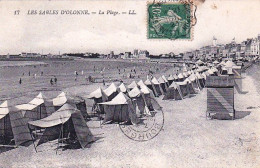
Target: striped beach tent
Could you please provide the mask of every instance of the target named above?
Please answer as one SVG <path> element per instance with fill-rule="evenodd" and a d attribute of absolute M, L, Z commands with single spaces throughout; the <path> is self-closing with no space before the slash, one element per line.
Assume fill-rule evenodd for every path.
<path fill-rule="evenodd" d="M 137 81 L 132 81 L 128 86 L 128 87 L 130 90 L 137 86 L 138 86 L 136 82 Z"/>
<path fill-rule="evenodd" d="M 58 139 L 58 143 L 60 140 L 64 141 L 64 139 L 68 139 L 72 140 L 69 142 L 74 142 L 75 140 L 79 143 L 82 148 L 86 148 L 88 144 L 94 141 L 95 139 L 88 127 L 80 111 L 74 107 L 69 104 L 65 103 L 60 109 L 53 113 L 49 116 L 40 120 L 32 121 L 28 122 L 30 126 L 43 128 L 45 129 L 43 135 L 41 136 L 37 146 L 48 141 Z"/>
<path fill-rule="evenodd" d="M 182 100 L 183 98 L 182 92 L 181 91 L 179 85 L 178 85 L 174 82 L 172 82 L 172 83 L 167 90 L 166 94 L 164 95 L 163 100 L 173 99 L 176 100 Z"/>
<path fill-rule="evenodd" d="M 161 76 L 160 78 L 159 76 L 158 81 L 160 85 L 162 94 L 165 94 L 166 92 L 167 87 L 167 83 L 165 81 Z"/>
<path fill-rule="evenodd" d="M 22 111 L 13 106 L 9 106 L 7 101 L 4 101 L 0 106 L 0 144 L 5 145 L 10 144 L 13 138 L 15 145 L 22 145 L 27 142 L 31 140 L 31 138 L 29 130 L 27 125 L 28 121 L 28 118 L 23 117 Z"/>
<path fill-rule="evenodd" d="M 124 83 L 121 83 L 118 88 L 119 90 L 119 92 L 127 93 L 129 90 L 125 85 Z"/>
<path fill-rule="evenodd" d="M 104 108 L 103 106 L 98 104 L 99 103 L 106 102 L 108 100 L 108 96 L 104 93 L 103 88 L 102 90 L 99 86 L 99 88 L 92 92 L 88 95 L 87 94 L 86 98 L 94 100 L 94 102 L 92 108 L 92 112 L 104 114 Z"/>
<path fill-rule="evenodd" d="M 118 93 L 118 91 L 117 86 L 113 83 L 111 83 L 109 87 L 104 90 L 104 92 L 107 96 L 108 97 L 108 101 L 112 100 Z"/>

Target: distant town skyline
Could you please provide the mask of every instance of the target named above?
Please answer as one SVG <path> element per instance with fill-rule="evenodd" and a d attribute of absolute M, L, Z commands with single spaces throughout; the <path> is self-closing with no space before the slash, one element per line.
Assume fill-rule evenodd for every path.
<path fill-rule="evenodd" d="M 260 1 L 242 1 L 238 3 L 234 1 L 217 0 L 219 1 L 208 1 L 199 5 L 196 13 L 197 23 L 194 29 L 194 41 L 148 40 L 146 34 L 146 1 L 121 1 L 119 4 L 118 1 L 108 1 L 102 5 L 98 5 L 98 1 L 90 2 L 80 1 L 76 3 L 64 1 L 32 1 L 34 2 L 23 1 L 23 5 L 15 1 L 8 2 L 4 1 L 0 2 L 1 9 L 0 14 L 0 54 L 18 54 L 22 52 L 33 52 L 46 54 L 50 53 L 54 54 L 65 53 L 81 53 L 90 52 L 104 54 L 108 54 L 112 50 L 116 54 L 122 53 L 127 51 L 132 52 L 136 49 L 147 50 L 153 55 L 163 54 L 172 52 L 176 54 L 182 52 L 194 50 L 206 45 L 211 45 L 213 36 L 218 39 L 218 43 L 223 44 L 230 43 L 234 37 L 238 43 L 250 38 L 257 37 L 260 29 L 260 20 L 259 15 Z M 62 9 L 68 9 L 87 9 L 90 11 L 107 10 L 108 9 L 126 11 L 133 8 L 137 14 L 132 16 L 62 16 L 58 15 L 38 16 L 30 16 L 26 14 L 29 9 L 41 10 Z M 14 9 L 19 9 L 21 12 L 19 16 L 14 16 Z"/>

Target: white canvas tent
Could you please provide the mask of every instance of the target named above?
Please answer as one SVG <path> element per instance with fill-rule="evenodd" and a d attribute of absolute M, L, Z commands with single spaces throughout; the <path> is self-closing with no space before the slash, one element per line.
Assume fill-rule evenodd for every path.
<path fill-rule="evenodd" d="M 99 103 L 107 107 L 106 109 L 105 107 L 105 114 L 104 123 L 115 122 L 122 123 L 126 123 L 131 122 L 132 124 L 136 124 L 139 122 L 137 117 L 135 111 L 134 107 L 130 98 L 125 95 L 124 93 L 120 92 L 117 96 L 110 101 L 102 103 Z"/>
<path fill-rule="evenodd" d="M 55 109 L 51 102 L 46 99 L 41 92 L 35 97 L 35 98 L 28 103 L 17 105 L 16 104 L 16 108 L 22 111 L 24 117 L 28 118 L 30 122 L 31 121 L 36 120 L 46 117 L 55 111 Z"/>
<path fill-rule="evenodd" d="M 166 92 L 167 87 L 167 83 L 165 81 L 161 76 L 160 78 L 159 76 L 158 81 L 160 85 L 162 94 L 165 94 Z"/>
<path fill-rule="evenodd" d="M 157 97 L 159 96 L 156 89 L 154 85 L 151 81 L 151 80 L 148 79 L 144 82 L 147 87 L 151 90 L 152 90 L 153 94 Z"/>
<path fill-rule="evenodd" d="M 67 93 L 67 95 L 65 92 L 61 92 L 57 97 L 52 100 L 53 102 L 53 104 L 56 112 L 59 108 L 60 108 L 65 104 L 67 103 L 75 107 L 76 108 L 81 111 L 81 112 L 85 119 L 88 116 L 87 111 L 86 104 L 84 99 L 80 97 L 71 95 Z"/>
<path fill-rule="evenodd" d="M 152 81 L 152 83 L 154 86 L 158 96 L 162 95 L 163 93 L 162 89 L 158 80 L 154 77 L 153 76 L 151 83 Z"/>
<path fill-rule="evenodd" d="M 167 90 L 167 91 L 163 99 L 164 100 L 171 99 L 178 100 L 182 100 L 183 98 L 183 96 L 179 86 L 174 82 L 172 82 L 172 83 Z"/>
<path fill-rule="evenodd" d="M 103 106 L 98 104 L 99 103 L 106 102 L 108 99 L 108 97 L 103 90 L 99 87 L 99 88 L 92 92 L 88 95 L 87 96 L 88 99 L 92 99 L 94 100 L 92 108 L 92 112 L 94 112 L 94 114 L 104 114 L 104 108 Z"/>
<path fill-rule="evenodd" d="M 7 101 L 4 101 L 0 106 L 0 144 L 7 145 L 11 144 L 11 143 L 13 139 L 16 146 L 21 145 L 31 140 L 31 138 L 27 124 L 28 123 L 28 119 L 24 117 L 21 111 L 15 107 L 11 107 L 9 106 Z"/>
<path fill-rule="evenodd" d="M 84 119 L 79 110 L 69 104 L 66 103 L 58 110 L 49 116 L 40 120 L 32 121 L 29 122 L 29 125 L 35 127 L 45 128 L 45 130 L 38 143 L 37 146 L 47 141 L 58 139 L 58 142 L 63 141 L 66 139 L 71 139 L 75 140 L 79 143 L 82 148 L 84 148 L 90 143 L 94 141 L 94 138 L 87 125 Z"/>

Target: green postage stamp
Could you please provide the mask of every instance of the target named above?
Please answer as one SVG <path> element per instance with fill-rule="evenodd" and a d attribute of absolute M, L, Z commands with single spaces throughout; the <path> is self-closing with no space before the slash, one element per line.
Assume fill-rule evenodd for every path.
<path fill-rule="evenodd" d="M 147 27 L 148 25 L 147 35 L 148 39 L 169 39 L 173 40 L 177 39 L 192 40 L 192 27 L 195 25 L 194 20 L 196 19 L 195 14 L 192 10 L 194 6 L 192 2 L 188 0 L 189 1 L 180 1 L 173 3 L 148 3 L 147 6 L 148 18 L 147 16 L 148 22 Z"/>

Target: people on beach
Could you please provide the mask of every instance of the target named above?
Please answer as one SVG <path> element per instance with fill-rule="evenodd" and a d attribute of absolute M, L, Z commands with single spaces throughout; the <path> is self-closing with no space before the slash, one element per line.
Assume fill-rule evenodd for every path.
<path fill-rule="evenodd" d="M 53 79 L 51 77 L 50 82 L 50 84 L 53 85 Z"/>
<path fill-rule="evenodd" d="M 30 70 L 28 74 L 30 77 Z"/>
<path fill-rule="evenodd" d="M 43 76 L 43 71 L 41 71 L 41 76 Z"/>
<path fill-rule="evenodd" d="M 22 79 L 20 77 L 19 82 L 19 84 L 22 84 Z"/>
<path fill-rule="evenodd" d="M 103 77 L 103 86 L 105 86 L 105 81 Z"/>

